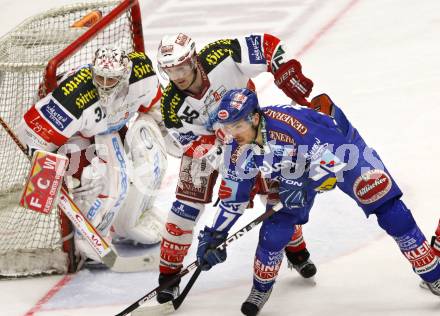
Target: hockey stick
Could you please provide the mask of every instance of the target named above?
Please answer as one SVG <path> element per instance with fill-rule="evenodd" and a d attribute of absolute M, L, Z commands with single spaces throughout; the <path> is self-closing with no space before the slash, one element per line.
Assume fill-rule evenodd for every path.
<path fill-rule="evenodd" d="M 131 314 L 131 316 L 144 316 L 153 315 L 155 316 L 160 315 L 164 315 L 169 314 L 177 310 L 182 304 L 195 282 L 198 278 L 202 270 L 199 265 L 188 282 L 185 287 L 181 294 L 176 298 L 171 301 L 162 304 L 151 306 L 141 307 L 135 310 Z"/>
<path fill-rule="evenodd" d="M 63 213 L 67 216 L 74 226 L 86 239 L 94 250 L 100 257 L 105 265 L 113 271 L 118 272 L 134 272 L 143 271 L 154 268 L 158 265 L 156 258 L 154 256 L 150 255 L 135 257 L 120 257 L 117 253 L 100 234 L 96 229 L 81 212 L 69 195 L 67 191 L 62 187 L 60 193 L 60 197 L 58 206 Z M 1 116 L 0 117 L 0 123 L 15 143 L 26 156 L 29 160 L 30 158 L 27 153 L 27 149 L 18 138 Z"/>
<path fill-rule="evenodd" d="M 162 290 L 173 284 L 180 278 L 188 274 L 189 272 L 198 267 L 198 262 L 194 261 L 172 278 L 157 287 L 132 304 L 121 312 L 114 316 L 124 316 L 131 313 L 143 304 L 154 297 Z M 223 250 L 231 243 L 241 237 L 282 208 L 282 204 L 278 203 L 271 209 L 258 217 L 236 232 L 230 236 L 222 243 L 216 249 Z M 165 314 L 175 311 L 182 304 L 184 297 L 183 297 L 178 305 L 174 305 L 175 300 L 160 305 L 144 307 L 132 315 L 139 316 Z"/>

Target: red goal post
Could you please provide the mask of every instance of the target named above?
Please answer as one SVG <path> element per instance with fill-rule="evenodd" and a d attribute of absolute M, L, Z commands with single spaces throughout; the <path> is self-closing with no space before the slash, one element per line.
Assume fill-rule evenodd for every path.
<path fill-rule="evenodd" d="M 90 63 L 97 48 L 106 45 L 117 45 L 128 51 L 144 51 L 140 6 L 137 0 L 110 1 L 106 0 L 95 0 L 59 7 L 31 17 L 0 38 L 0 116 L 14 132 L 23 115 L 36 100 L 54 89 L 57 84 L 57 76 L 80 65 Z M 47 215 L 25 209 L 18 206 L 19 198 L 29 166 L 29 162 L 5 130 L 0 128 L 0 278 L 72 272 L 75 270 L 75 259 L 73 253 L 73 233 L 68 220 L 57 208 Z M 86 27 L 71 26 L 95 10 L 101 11 L 103 17 L 94 24 Z"/>

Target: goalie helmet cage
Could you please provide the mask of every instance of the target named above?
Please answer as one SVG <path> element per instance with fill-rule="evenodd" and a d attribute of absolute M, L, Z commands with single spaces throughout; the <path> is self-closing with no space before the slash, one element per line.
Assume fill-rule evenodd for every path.
<path fill-rule="evenodd" d="M 83 64 L 91 63 L 96 48 L 107 45 L 116 45 L 128 51 L 144 51 L 141 17 L 138 0 L 110 1 L 97 0 L 59 7 L 29 18 L 0 39 L 0 115 L 14 132 L 26 110 L 37 100 L 54 89 L 57 84 L 57 76 Z M 4 278 L 73 272 L 75 268 L 71 223 L 57 208 L 47 215 L 25 209 L 17 206 L 29 167 L 29 161 L 2 127 L 0 130 L 0 277 Z M 94 11 L 103 15 L 92 26 L 72 27 L 75 22 L 81 21 L 89 14 Z"/>

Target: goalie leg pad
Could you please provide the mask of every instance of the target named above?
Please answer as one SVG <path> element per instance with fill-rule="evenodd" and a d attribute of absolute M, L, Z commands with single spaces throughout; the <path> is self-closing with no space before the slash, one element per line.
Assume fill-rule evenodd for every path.
<path fill-rule="evenodd" d="M 419 275 L 425 282 L 433 282 L 440 279 L 440 266 L 439 259 L 435 254 L 413 218 L 411 213 L 400 199 L 394 199 L 387 202 L 377 209 L 376 213 L 379 225 L 390 235 L 394 238 L 403 254 L 411 264 L 415 273 Z"/>
<path fill-rule="evenodd" d="M 156 123 L 149 115 L 142 114 L 128 130 L 125 139 L 125 149 L 130 162 L 130 183 L 128 193 L 128 197 L 121 208 L 113 225 L 113 228 L 117 236 L 127 238 L 142 244 L 154 244 L 160 241 L 161 237 L 160 231 L 163 226 L 164 222 L 157 211 L 153 206 L 156 197 L 167 168 L 167 160 L 165 146 L 159 128 Z"/>

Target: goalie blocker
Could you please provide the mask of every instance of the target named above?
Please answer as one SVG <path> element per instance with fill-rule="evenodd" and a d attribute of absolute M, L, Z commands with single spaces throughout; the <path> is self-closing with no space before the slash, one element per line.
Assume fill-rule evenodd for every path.
<path fill-rule="evenodd" d="M 52 153 L 41 150 L 38 150 L 34 153 L 29 174 L 20 200 L 20 205 L 25 208 L 41 213 L 48 214 L 57 205 L 60 190 L 62 185 L 62 179 L 66 171 L 68 162 L 68 158 L 62 155 Z"/>

